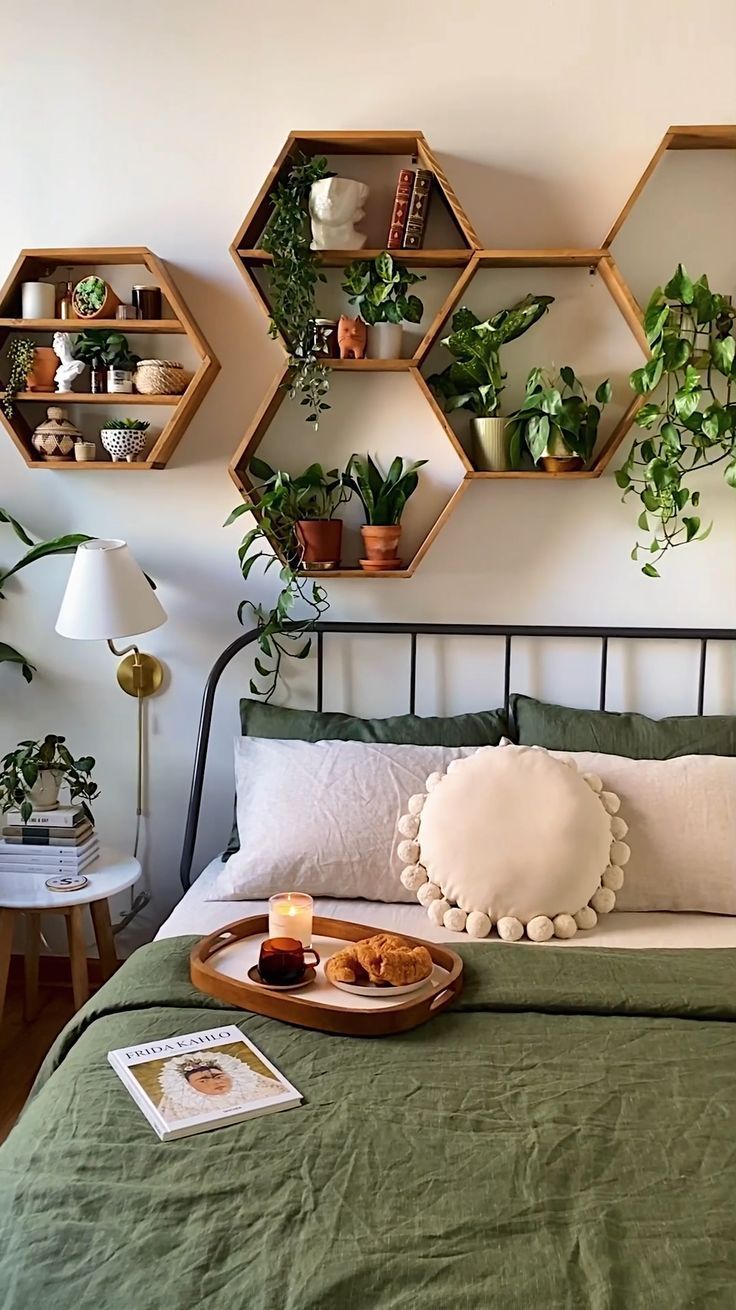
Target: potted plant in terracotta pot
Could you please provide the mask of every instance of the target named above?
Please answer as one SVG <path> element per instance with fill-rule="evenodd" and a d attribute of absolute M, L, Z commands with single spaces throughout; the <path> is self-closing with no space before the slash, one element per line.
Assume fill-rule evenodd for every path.
<path fill-rule="evenodd" d="M 528 376 L 523 404 L 508 419 L 510 462 L 514 468 L 519 468 L 525 446 L 534 461 L 548 473 L 576 471 L 582 468 L 591 460 L 595 447 L 602 408 L 611 400 L 610 380 L 601 381 L 595 392 L 595 403 L 590 402 L 584 388 L 571 367 L 565 365 L 556 377 L 538 368 L 532 369 Z"/>
<path fill-rule="evenodd" d="M 326 471 L 316 462 L 294 478 L 282 470 L 275 470 L 263 460 L 253 458 L 249 470 L 257 480 L 258 512 L 262 522 L 267 518 L 269 528 L 275 528 L 274 541 L 280 545 L 289 562 L 309 570 L 331 570 L 339 565 L 341 556 L 343 521 L 335 516 L 337 509 L 350 498 L 351 492 L 345 475 L 334 469 Z"/>
<path fill-rule="evenodd" d="M 368 357 L 378 359 L 401 358 L 403 322 L 418 324 L 421 320 L 424 308 L 420 298 L 408 292 L 410 286 L 424 279 L 424 275 L 414 273 L 385 250 L 373 260 L 357 260 L 346 267 L 342 287 L 351 305 L 357 305 L 361 317 L 367 325 Z"/>
<path fill-rule="evenodd" d="M 24 337 L 18 337 L 11 340 L 8 351 L 9 374 L 7 380 L 2 404 L 5 414 L 9 417 L 13 415 L 17 394 L 25 390 L 39 392 L 54 392 L 54 377 L 59 360 L 51 347 L 38 347 L 32 339 Z"/>
<path fill-rule="evenodd" d="M 443 371 L 430 377 L 428 382 L 447 414 L 459 409 L 469 409 L 473 415 L 472 426 L 475 465 L 480 470 L 498 472 L 507 471 L 510 465 L 507 420 L 498 413 L 506 376 L 501 367 L 500 351 L 503 346 L 527 332 L 546 312 L 555 297 L 529 294 L 516 304 L 481 322 L 468 307 L 461 307 L 453 316 L 451 333 L 441 341 L 454 357 L 454 362 Z"/>
<path fill-rule="evenodd" d="M 93 818 L 89 803 L 100 793 L 91 775 L 96 761 L 91 756 L 74 759 L 67 747 L 63 736 L 48 735 L 40 741 L 25 740 L 0 760 L 0 813 L 15 809 L 20 812 L 22 822 L 26 823 L 33 810 L 52 810 L 58 807 L 59 791 L 62 785 L 67 785 L 72 802 L 79 802 L 87 818 L 93 823 Z"/>
<path fill-rule="evenodd" d="M 119 298 L 106 281 L 97 275 L 89 275 L 77 282 L 72 294 L 72 304 L 74 312 L 78 318 L 86 319 L 103 318 L 115 318 L 117 307 L 120 303 Z"/>
<path fill-rule="evenodd" d="M 346 482 L 359 497 L 365 513 L 366 523 L 361 529 L 366 558 L 359 560 L 364 571 L 385 571 L 400 568 L 403 564 L 397 554 L 401 531 L 401 520 L 406 503 L 418 486 L 418 470 L 427 460 L 409 462 L 398 456 L 392 461 L 388 472 L 385 476 L 372 458 L 353 455 L 348 465 Z"/>

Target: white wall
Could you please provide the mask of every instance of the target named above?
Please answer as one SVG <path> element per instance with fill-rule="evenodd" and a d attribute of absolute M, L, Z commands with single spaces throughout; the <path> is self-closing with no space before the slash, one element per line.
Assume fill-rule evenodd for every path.
<path fill-rule="evenodd" d="M 711 0 L 707 21 L 685 0 L 620 0 L 604 7 L 589 0 L 530 0 L 514 6 L 495 0 L 377 0 L 357 7 L 342 0 L 273 0 L 268 6 L 237 0 L 133 0 L 113 11 L 92 3 L 6 0 L 3 11 L 2 205 L 0 209 L 0 266 L 9 268 L 21 246 L 146 244 L 170 262 L 180 287 L 221 361 L 223 370 L 165 472 L 120 477 L 28 471 L 5 437 L 0 440 L 0 501 L 39 535 L 74 531 L 123 536 L 158 582 L 170 622 L 145 642 L 169 665 L 171 684 L 151 708 L 151 816 L 146 847 L 155 900 L 147 931 L 177 898 L 177 867 L 202 684 L 215 654 L 239 631 L 234 611 L 243 593 L 236 560 L 237 530 L 220 526 L 236 500 L 225 466 L 280 362 L 261 315 L 229 258 L 227 246 L 290 128 L 419 128 L 435 148 L 484 242 L 498 246 L 598 244 L 670 122 L 732 122 L 735 14 L 731 0 Z M 708 481 L 707 509 L 717 521 L 710 541 L 677 553 L 659 582 L 645 581 L 628 558 L 636 519 L 609 477 L 589 483 L 476 483 L 411 582 L 335 582 L 330 589 L 334 618 L 736 625 L 736 501 L 716 477 Z M 27 649 L 40 667 L 31 689 L 11 670 L 0 671 L 0 747 L 56 727 L 99 760 L 99 823 L 112 841 L 128 846 L 132 834 L 134 707 L 114 685 L 114 663 L 102 646 L 66 643 L 52 629 L 69 561 L 58 561 L 28 572 L 1 607 L 2 637 Z M 216 727 L 217 755 L 200 847 L 203 858 L 216 849 L 230 803 L 229 746 L 237 688 L 248 684 L 245 671 L 226 684 Z M 702 165 L 718 188 L 719 203 L 707 207 L 693 187 L 673 196 L 683 255 L 710 256 L 693 229 L 705 220 L 722 229 L 723 244 L 712 265 L 723 275 L 732 241 L 733 202 L 720 199 L 724 181 Z M 649 709 L 691 709 L 691 656 L 682 655 L 656 670 L 649 661 Z M 528 688 L 584 701 L 588 692 L 581 650 L 557 665 L 557 682 L 539 682 L 535 663 L 518 667 Z M 485 669 L 474 658 L 447 705 L 496 703 L 500 694 L 498 651 Z M 396 679 L 385 699 L 365 680 L 353 688 L 359 706 L 395 708 Z M 384 378 L 371 421 L 377 437 L 389 429 Z M 733 690 L 721 654 L 710 703 Z M 614 695 L 634 694 L 629 665 L 614 676 Z M 13 559 L 14 541 L 2 534 L 0 560 Z M 353 444 L 348 419 L 342 416 L 338 444 Z M 648 239 L 655 260 L 660 240 L 650 225 Z M 600 373 L 610 366 L 601 340 Z M 273 594 L 258 583 L 249 594 Z"/>

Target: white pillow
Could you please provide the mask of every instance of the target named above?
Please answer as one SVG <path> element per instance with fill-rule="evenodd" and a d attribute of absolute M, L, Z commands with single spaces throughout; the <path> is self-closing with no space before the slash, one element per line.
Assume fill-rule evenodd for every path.
<path fill-rule="evenodd" d="M 339 741 L 309 742 L 243 737 L 235 741 L 236 807 L 241 849 L 229 858 L 211 891 L 210 900 L 261 899 L 283 890 L 302 890 L 318 895 L 392 902 L 414 900 L 414 896 L 400 885 L 397 822 L 412 794 L 422 791 L 428 772 L 445 769 L 450 762 L 474 753 L 476 748 L 377 744 Z"/>
<path fill-rule="evenodd" d="M 399 847 L 399 856 L 407 866 L 401 876 L 402 885 L 415 893 L 435 924 L 476 937 L 486 937 L 494 924 L 501 938 L 517 940 L 525 933 L 533 941 L 572 936 L 580 929 L 595 927 L 598 914 L 613 910 L 629 853 L 626 843 L 615 838 L 611 828 L 620 803 L 593 774 L 583 774 L 569 758 L 563 761 L 536 747 L 507 746 L 502 749 L 479 749 L 473 757 L 451 764 L 444 775 L 436 773 L 426 779 L 426 794 L 412 797 L 406 814 L 399 821 L 399 832 L 407 838 Z"/>
<path fill-rule="evenodd" d="M 660 761 L 638 760 L 590 752 L 570 753 L 581 769 L 600 775 L 606 787 L 618 794 L 628 833 L 622 825 L 620 815 L 615 827 L 631 847 L 624 886 L 617 896 L 617 909 L 624 911 L 686 911 L 736 915 L 736 758 L 694 755 Z"/>

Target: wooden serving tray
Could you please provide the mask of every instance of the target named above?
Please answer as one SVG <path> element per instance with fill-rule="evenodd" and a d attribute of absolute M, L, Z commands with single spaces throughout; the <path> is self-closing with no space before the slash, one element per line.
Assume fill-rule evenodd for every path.
<path fill-rule="evenodd" d="M 261 943 L 268 934 L 268 915 L 262 914 L 234 922 L 200 940 L 190 953 L 190 975 L 192 983 L 200 990 L 238 1008 L 314 1030 L 343 1035 L 373 1037 L 408 1031 L 445 1010 L 463 990 L 463 961 L 454 951 L 398 933 L 408 943 L 426 945 L 435 967 L 425 987 L 392 1002 L 389 995 L 374 998 L 351 995 L 332 986 L 325 977 L 323 967 L 326 960 L 347 942 L 360 940 L 386 930 L 316 915 L 313 921 L 313 944 L 321 958 L 316 982 L 299 992 L 272 992 L 248 982 L 247 971 L 257 961 Z"/>

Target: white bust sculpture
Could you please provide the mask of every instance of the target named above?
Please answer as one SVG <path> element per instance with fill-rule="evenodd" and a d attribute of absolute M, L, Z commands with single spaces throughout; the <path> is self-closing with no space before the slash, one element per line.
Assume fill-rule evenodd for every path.
<path fill-rule="evenodd" d="M 355 225 L 364 215 L 364 207 L 370 190 L 366 184 L 346 178 L 328 177 L 313 183 L 311 187 L 309 206 L 312 230 L 311 249 L 357 250 L 364 247 L 367 236 L 356 231 Z"/>
<path fill-rule="evenodd" d="M 61 363 L 54 374 L 57 392 L 67 392 L 71 390 L 71 385 L 84 369 L 84 363 L 74 358 L 72 337 L 69 333 L 56 332 L 53 337 L 52 346 Z"/>

